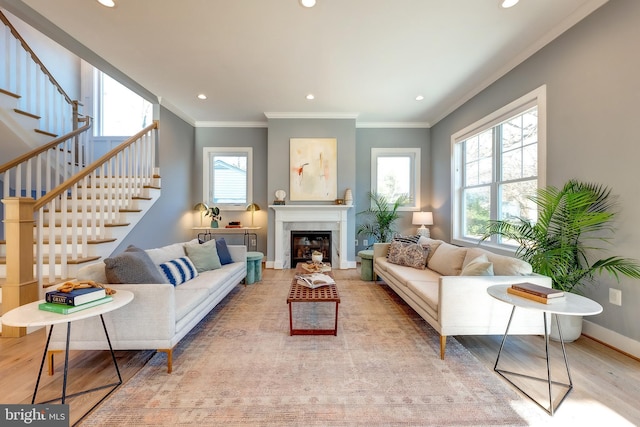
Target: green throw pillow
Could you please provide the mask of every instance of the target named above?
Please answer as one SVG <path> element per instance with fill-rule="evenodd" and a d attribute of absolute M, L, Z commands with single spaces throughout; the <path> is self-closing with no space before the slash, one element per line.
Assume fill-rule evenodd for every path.
<path fill-rule="evenodd" d="M 216 247 L 216 241 L 213 239 L 200 244 L 196 241 L 188 242 L 185 246 L 186 254 L 195 266 L 198 273 L 221 268 L 221 264 Z"/>

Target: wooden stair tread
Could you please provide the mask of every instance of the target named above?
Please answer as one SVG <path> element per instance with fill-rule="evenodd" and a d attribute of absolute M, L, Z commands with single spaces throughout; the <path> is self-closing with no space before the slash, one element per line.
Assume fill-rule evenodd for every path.
<path fill-rule="evenodd" d="M 41 119 L 41 116 L 22 110 L 15 108 L 14 107 L 14 112 L 15 112 L 22 115 L 36 119 Z"/>
<path fill-rule="evenodd" d="M 100 256 L 88 256 L 90 257 L 85 257 L 73 259 L 67 259 L 67 263 L 68 265 L 75 264 L 80 264 L 89 262 L 97 260 L 101 258 Z M 5 264 L 6 266 L 6 257 L 0 257 L 0 264 Z M 55 258 L 56 262 L 59 262 L 60 258 L 61 257 L 57 256 Z M 36 260 L 34 258 L 34 265 Z"/>
<path fill-rule="evenodd" d="M 131 212 L 141 212 L 141 209 L 135 209 L 122 208 L 118 209 L 118 212 L 122 213 Z M 68 213 L 73 211 L 74 210 L 70 207 L 68 207 L 66 212 Z M 82 212 L 84 211 L 81 206 L 77 209 L 77 212 Z M 57 213 L 61 213 L 62 211 L 61 209 L 57 209 L 53 212 Z M 91 213 L 94 211 L 92 210 L 87 210 L 87 213 Z M 49 211 L 48 209 L 44 209 L 44 212 L 48 213 Z M 98 212 L 102 212 L 104 211 L 100 211 Z"/>
<path fill-rule="evenodd" d="M 41 134 L 55 138 L 59 136 L 58 135 L 44 130 L 38 129 L 34 129 L 35 132 Z"/>
<path fill-rule="evenodd" d="M 89 240 L 88 239 L 87 244 L 96 244 L 107 243 L 112 242 L 118 240 L 115 238 L 103 238 L 101 239 L 95 239 Z M 61 240 L 58 236 L 54 241 L 55 244 L 61 244 Z M 69 244 L 73 243 L 72 239 L 69 235 L 66 243 Z M 44 238 L 43 243 L 44 244 L 49 244 L 49 240 Z M 75 243 L 81 243 L 81 236 L 78 236 L 78 241 Z M 36 243 L 34 240 L 34 244 Z"/>
<path fill-rule="evenodd" d="M 14 93 L 5 89 L 0 88 L 0 93 L 13 97 L 17 99 L 20 99 L 21 97 L 22 96 L 15 93 Z"/>

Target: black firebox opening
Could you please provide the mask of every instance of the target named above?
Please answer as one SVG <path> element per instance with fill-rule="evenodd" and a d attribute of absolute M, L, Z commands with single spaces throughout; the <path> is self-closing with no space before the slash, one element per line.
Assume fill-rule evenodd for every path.
<path fill-rule="evenodd" d="M 300 262 L 310 261 L 312 253 L 316 251 L 323 253 L 323 262 L 331 263 L 331 231 L 291 231 L 291 266 L 294 267 Z"/>

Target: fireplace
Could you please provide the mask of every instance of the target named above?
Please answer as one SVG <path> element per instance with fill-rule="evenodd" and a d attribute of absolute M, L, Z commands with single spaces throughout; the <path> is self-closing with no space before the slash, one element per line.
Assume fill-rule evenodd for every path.
<path fill-rule="evenodd" d="M 297 230 L 306 230 L 327 231 L 331 233 L 331 264 L 333 268 L 339 269 L 355 268 L 355 261 L 351 267 L 347 257 L 347 243 L 348 239 L 347 228 L 347 211 L 354 207 L 351 205 L 273 205 L 269 207 L 275 211 L 275 216 L 273 236 L 274 240 L 274 259 L 272 265 L 274 269 L 292 268 L 296 266 L 290 264 L 291 258 L 291 232 Z"/>
<path fill-rule="evenodd" d="M 300 262 L 310 261 L 312 253 L 316 251 L 322 253 L 323 257 L 323 262 L 331 263 L 331 254 L 332 250 L 331 239 L 331 231 L 319 231 L 291 230 L 290 253 L 291 261 L 290 265 L 293 267 Z"/>

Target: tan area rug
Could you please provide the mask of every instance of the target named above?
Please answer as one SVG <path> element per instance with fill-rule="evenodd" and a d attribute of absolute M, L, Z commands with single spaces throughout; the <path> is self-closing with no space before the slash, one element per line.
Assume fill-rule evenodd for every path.
<path fill-rule="evenodd" d="M 288 280 L 266 281 L 245 287 L 239 286 L 178 345 L 175 352 L 173 374 L 166 374 L 166 356 L 157 353 L 144 368 L 83 421 L 82 426 L 237 425 L 281 426 L 285 425 L 318 426 L 360 425 L 364 426 L 483 425 L 527 425 L 510 405 L 521 398 L 493 372 L 488 370 L 454 339 L 449 337 L 446 360 L 439 360 L 439 342 L 437 334 L 387 287 L 357 280 L 342 280 L 337 276 L 341 299 L 338 336 L 289 336 L 286 298 L 289 286 Z M 309 322 L 331 315 L 333 307 L 309 306 L 295 313 Z"/>

